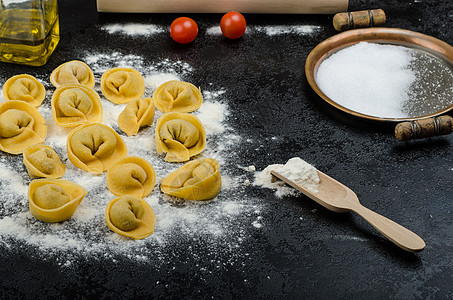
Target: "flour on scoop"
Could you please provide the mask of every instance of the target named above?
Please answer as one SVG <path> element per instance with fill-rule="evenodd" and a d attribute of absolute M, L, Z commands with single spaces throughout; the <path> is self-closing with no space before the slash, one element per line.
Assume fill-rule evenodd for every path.
<path fill-rule="evenodd" d="M 272 182 L 272 176 L 270 173 L 273 169 L 290 180 L 300 185 L 313 193 L 317 193 L 318 191 L 320 180 L 316 168 L 298 157 L 290 158 L 285 164 L 275 164 L 267 166 L 263 171 L 257 173 L 255 180 L 255 185 L 277 190 L 275 194 L 279 197 L 298 194 L 296 190 L 288 186 L 282 181 L 278 181 Z"/>

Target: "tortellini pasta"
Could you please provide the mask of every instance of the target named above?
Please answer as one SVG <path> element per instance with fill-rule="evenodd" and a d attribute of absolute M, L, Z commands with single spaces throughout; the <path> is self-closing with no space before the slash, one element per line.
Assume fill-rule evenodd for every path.
<path fill-rule="evenodd" d="M 65 127 L 72 127 L 87 123 L 96 123 L 102 121 L 102 104 L 99 95 L 93 89 L 83 85 L 77 84 L 73 84 L 71 85 L 65 85 L 56 89 L 52 97 L 51 104 L 53 119 L 57 125 Z"/>
<path fill-rule="evenodd" d="M 41 221 L 52 223 L 65 221 L 71 217 L 87 193 L 87 191 L 81 186 L 68 180 L 58 179 L 37 179 L 30 183 L 28 192 L 29 206 L 30 211 L 35 218 Z"/>
<path fill-rule="evenodd" d="M 187 161 L 192 157 L 202 152 L 206 144 L 206 136 L 205 131 L 199 119 L 191 114 L 185 113 L 170 112 L 162 115 L 157 121 L 155 134 L 156 148 L 158 153 L 166 153 L 165 161 L 172 162 L 183 162 Z"/>
<path fill-rule="evenodd" d="M 138 157 L 130 156 L 117 160 L 108 170 L 106 178 L 108 188 L 114 195 L 118 196 L 129 195 L 141 198 L 148 196 L 154 188 L 156 177 L 154 169 L 150 163 L 143 159 Z"/>
<path fill-rule="evenodd" d="M 74 60 L 64 63 L 58 67 L 51 73 L 50 80 L 53 85 L 57 88 L 63 85 L 68 84 L 81 84 L 93 88 L 95 84 L 95 78 L 92 70 L 85 63 L 81 61 Z"/>
<path fill-rule="evenodd" d="M 6 152 L 13 154 L 19 154 L 23 152 L 26 147 L 35 144 L 43 143 L 47 133 L 47 128 L 44 117 L 38 112 L 38 110 L 26 102 L 18 100 L 13 100 L 0 103 L 0 150 Z"/>
<path fill-rule="evenodd" d="M 49 146 L 40 144 L 36 144 L 28 147 L 24 150 L 23 155 L 23 161 L 30 177 L 35 178 L 39 177 L 54 178 L 59 178 L 63 176 L 66 168 L 55 151 Z"/>
<path fill-rule="evenodd" d="M 91 173 L 100 174 L 110 168 L 116 160 L 127 156 L 127 148 L 124 142 L 118 134 L 112 129 L 104 124 L 87 124 L 79 126 L 70 133 L 67 142 L 67 147 L 68 157 L 75 166 Z"/>
<path fill-rule="evenodd" d="M 155 109 L 151 99 L 149 98 L 143 98 L 145 99 L 138 98 L 128 103 L 124 109 L 120 114 L 118 118 L 118 124 L 119 128 L 129 136 L 137 134 L 140 128 L 143 127 L 152 125 L 154 119 Z"/>
<path fill-rule="evenodd" d="M 220 191 L 221 187 L 221 178 L 219 170 L 219 163 L 214 159 L 206 158 L 204 159 L 198 159 L 187 163 L 175 171 L 169 174 L 167 177 L 163 178 L 160 186 L 162 191 L 167 194 L 189 200 L 207 200 L 216 197 Z"/>
<path fill-rule="evenodd" d="M 142 97 L 145 91 L 145 85 L 144 80 L 142 76 L 137 70 L 130 68 L 113 68 L 108 70 L 102 75 L 101 80 L 101 90 L 106 99 L 116 104 L 120 104 L 127 103 L 134 99 Z"/>
<path fill-rule="evenodd" d="M 105 215 L 106 224 L 111 230 L 118 234 L 135 239 L 143 239 L 152 234 L 155 226 L 155 215 L 150 205 L 142 199 L 130 196 L 123 196 L 114 199 L 107 204 Z"/>
<path fill-rule="evenodd" d="M 26 74 L 22 74 L 11 77 L 7 80 L 3 86 L 3 93 L 6 100 L 19 100 L 24 101 L 35 107 L 39 106 L 45 98 L 46 92 L 44 85 L 40 82 L 34 77 L 30 75 Z"/>
<path fill-rule="evenodd" d="M 170 112 L 191 112 L 197 110 L 202 104 L 203 98 L 199 88 L 196 88 L 193 84 L 186 82 L 176 80 L 172 80 L 164 83 L 157 88 L 156 89 L 153 94 L 153 100 L 156 107 L 161 111 L 165 113 Z"/>

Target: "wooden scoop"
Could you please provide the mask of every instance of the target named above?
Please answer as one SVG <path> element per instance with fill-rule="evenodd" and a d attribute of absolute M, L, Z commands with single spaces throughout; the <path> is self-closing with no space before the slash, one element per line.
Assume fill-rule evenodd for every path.
<path fill-rule="evenodd" d="M 356 194 L 349 188 L 332 178 L 318 170 L 318 174 L 320 179 L 319 192 L 317 193 L 312 192 L 283 176 L 272 169 L 271 174 L 299 191 L 316 202 L 330 210 L 336 212 L 341 213 L 353 211 L 362 217 L 392 242 L 404 250 L 417 252 L 423 250 L 425 246 L 425 242 L 417 235 L 408 229 L 381 215 L 361 205 Z"/>

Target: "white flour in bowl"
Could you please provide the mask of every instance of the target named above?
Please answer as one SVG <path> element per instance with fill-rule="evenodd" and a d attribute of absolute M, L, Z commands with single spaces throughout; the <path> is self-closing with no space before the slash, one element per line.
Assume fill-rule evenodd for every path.
<path fill-rule="evenodd" d="M 344 107 L 357 112 L 372 116 L 391 118 L 407 117 L 407 112 L 404 111 L 405 104 L 411 100 L 410 88 L 416 78 L 414 72 L 410 67 L 414 50 L 401 46 L 379 44 L 363 42 L 354 45 L 338 51 L 321 63 L 316 74 L 316 82 L 324 94 L 337 103 Z"/>

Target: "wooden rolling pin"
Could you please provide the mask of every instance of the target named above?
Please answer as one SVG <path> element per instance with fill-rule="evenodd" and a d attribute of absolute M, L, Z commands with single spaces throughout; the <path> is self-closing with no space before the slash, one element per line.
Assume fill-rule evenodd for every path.
<path fill-rule="evenodd" d="M 97 0 L 97 10 L 100 12 L 116 12 L 139 13 L 224 13 L 230 11 L 238 11 L 242 13 L 295 14 L 332 14 L 348 10 L 348 0 L 219 0 L 215 1 L 209 0 L 135 0 L 131 1 L 119 0 Z"/>
<path fill-rule="evenodd" d="M 413 121 L 398 123 L 395 128 L 395 137 L 400 141 L 406 141 L 414 139 L 426 138 L 435 136 L 442 135 L 450 134 L 453 130 L 453 118 L 447 115 L 442 116 L 429 118 Z"/>

